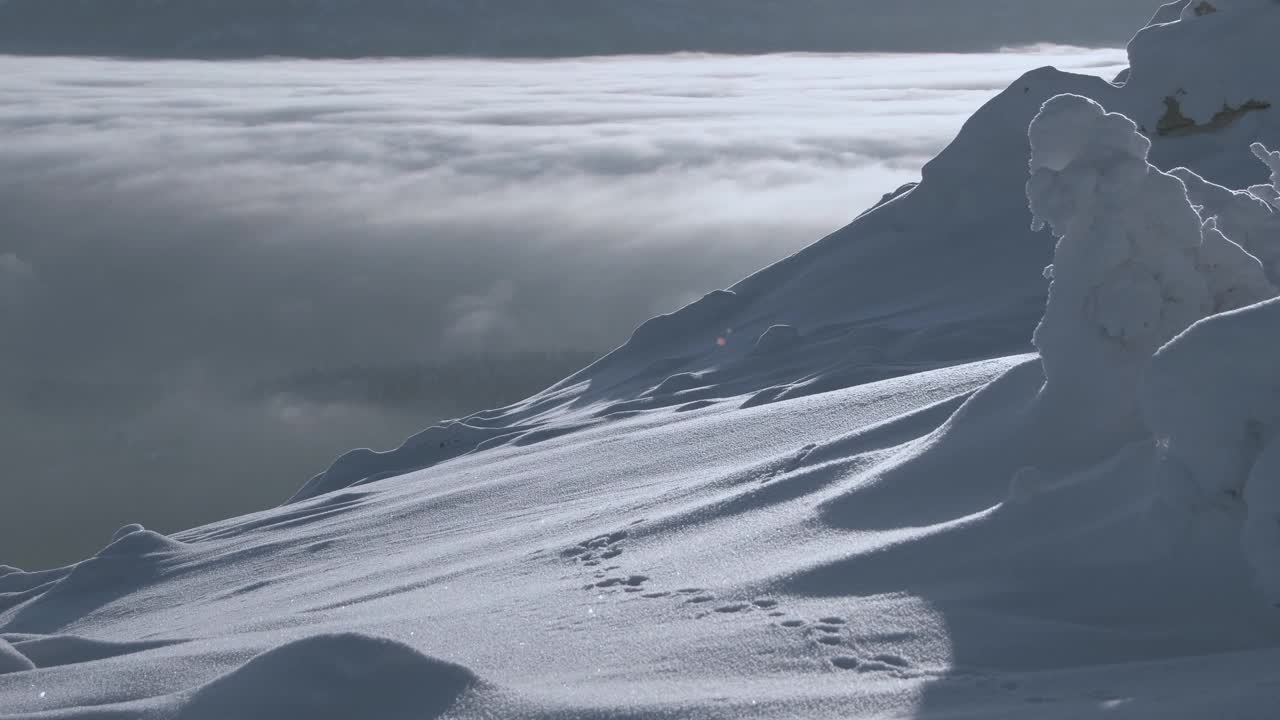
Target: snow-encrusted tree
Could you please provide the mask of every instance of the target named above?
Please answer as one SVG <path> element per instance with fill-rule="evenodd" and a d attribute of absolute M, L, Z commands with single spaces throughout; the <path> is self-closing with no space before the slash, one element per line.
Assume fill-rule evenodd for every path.
<path fill-rule="evenodd" d="M 1206 243 L 1218 231 L 1261 261 L 1270 285 L 1280 282 L 1280 193 L 1275 189 L 1280 173 L 1280 153 L 1271 152 L 1260 143 L 1255 143 L 1251 149 L 1272 171 L 1271 183 L 1252 186 L 1246 190 L 1231 190 L 1208 181 L 1188 168 L 1176 168 L 1170 172 L 1183 181 L 1193 204 L 1206 223 L 1213 223 L 1206 230 Z M 1254 295 L 1267 292 L 1263 285 L 1254 289 Z"/>
<path fill-rule="evenodd" d="M 1058 239 L 1053 264 L 1045 273 L 1052 279 L 1045 315 L 1033 336 L 1047 374 L 1041 401 L 1049 412 L 1088 415 L 1103 426 L 1115 429 L 1138 428 L 1136 389 L 1140 375 L 1155 350 L 1199 319 L 1219 311 L 1253 303 L 1272 294 L 1258 261 L 1199 217 L 1182 181 L 1147 162 L 1151 144 L 1130 118 L 1107 111 L 1095 101 L 1076 95 L 1060 95 L 1047 101 L 1029 128 L 1032 153 L 1027 194 L 1036 229 L 1048 224 Z"/>
<path fill-rule="evenodd" d="M 1255 143 L 1250 147 L 1255 156 L 1271 170 L 1270 185 L 1265 184 L 1254 186 L 1249 189 L 1250 194 L 1269 205 L 1276 211 L 1280 211 L 1280 151 L 1271 151 L 1261 143 Z"/>
<path fill-rule="evenodd" d="M 1048 224 L 1058 238 L 1053 265 L 1045 272 L 1052 280 L 1045 315 L 1034 336 L 1047 378 L 1038 401 L 1047 418 L 1076 428 L 1151 434 L 1163 449 L 1155 480 L 1154 507 L 1174 511 L 1163 516 L 1189 523 L 1196 507 L 1243 505 L 1245 554 L 1272 601 L 1280 604 L 1280 335 L 1280 302 L 1259 261 L 1219 229 L 1257 230 L 1275 214 L 1263 201 L 1280 196 L 1280 155 L 1255 144 L 1254 153 L 1273 170 L 1272 185 L 1232 193 L 1181 169 L 1178 176 L 1162 172 L 1148 162 L 1150 143 L 1131 120 L 1078 95 L 1060 95 L 1047 101 L 1029 128 L 1032 154 L 1027 194 L 1036 227 Z M 1205 202 L 1197 209 L 1188 197 L 1188 184 Z"/>
<path fill-rule="evenodd" d="M 1244 511 L 1241 535 L 1245 555 L 1269 601 L 1280 606 L 1280 333 L 1280 300 L 1271 300 L 1202 320 L 1159 350 L 1144 377 L 1140 396 L 1147 425 L 1165 447 L 1158 475 L 1159 502 L 1185 522 L 1198 510 L 1211 506 Z M 1248 193 L 1257 197 L 1280 196 L 1280 155 L 1255 144 L 1253 153 L 1272 168 L 1272 185 L 1251 187 Z M 1238 202 L 1229 206 L 1257 220 L 1256 209 Z"/>

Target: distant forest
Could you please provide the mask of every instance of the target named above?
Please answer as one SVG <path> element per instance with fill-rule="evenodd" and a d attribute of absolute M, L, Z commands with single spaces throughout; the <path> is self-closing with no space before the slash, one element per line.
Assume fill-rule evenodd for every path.
<path fill-rule="evenodd" d="M 311 57 L 432 56 L 551 57 L 696 51 L 751 54 L 771 52 L 881 52 L 978 51 L 1036 43 L 1120 46 L 1152 16 L 1159 0 L 0 0 L 0 52 L 10 53 L 212 58 L 282 56 Z"/>

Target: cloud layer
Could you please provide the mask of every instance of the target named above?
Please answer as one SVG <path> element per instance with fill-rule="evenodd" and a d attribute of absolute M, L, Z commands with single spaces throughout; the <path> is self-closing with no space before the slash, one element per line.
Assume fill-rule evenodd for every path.
<path fill-rule="evenodd" d="M 1046 63 L 1111 76 L 1123 64 L 1123 52 L 1050 48 L 982 55 L 717 57 L 697 55 L 527 62 L 464 60 L 222 63 L 0 58 L 0 331 L 5 340 L 0 366 L 9 389 L 52 378 L 113 387 L 156 386 L 197 439 L 213 411 L 196 398 L 225 397 L 229 389 L 304 370 L 546 350 L 606 350 L 625 339 L 640 321 L 730 283 L 834 230 L 917 173 L 979 105 L 1023 71 Z M 236 486 L 235 444 L 210 446 L 195 439 L 183 446 L 192 473 L 162 482 L 222 484 L 233 510 L 258 505 L 304 479 L 290 476 L 247 491 Z M 94 458 L 56 472 L 40 469 L 47 499 L 27 485 L 32 470 L 10 462 L 0 483 L 0 506 L 16 496 L 35 507 L 81 481 Z M 334 420 L 331 444 L 296 450 L 314 454 L 351 445 L 388 444 L 419 421 L 397 417 L 394 422 Z M 237 427 L 236 410 L 220 400 L 218 423 Z M 108 525 L 126 520 L 119 508 L 98 509 Z M 213 479 L 197 459 L 220 454 Z M 330 458 L 307 456 L 305 465 L 319 471 Z M 125 489 L 122 478 L 106 476 L 92 481 Z M 137 499 L 121 489 L 119 507 Z"/>

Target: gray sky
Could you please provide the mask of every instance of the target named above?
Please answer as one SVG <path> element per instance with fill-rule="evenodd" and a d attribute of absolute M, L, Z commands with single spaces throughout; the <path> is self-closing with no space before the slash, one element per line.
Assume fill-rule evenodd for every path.
<path fill-rule="evenodd" d="M 9 0 L 0 4 L 0 52 L 197 57 L 255 57 L 281 55 L 328 57 L 455 55 L 502 57 L 524 56 L 547 57 L 699 51 L 748 54 L 766 52 L 977 51 L 1040 43 L 1119 47 L 1151 16 L 1159 0 L 486 0 L 480 3 L 443 0 Z"/>

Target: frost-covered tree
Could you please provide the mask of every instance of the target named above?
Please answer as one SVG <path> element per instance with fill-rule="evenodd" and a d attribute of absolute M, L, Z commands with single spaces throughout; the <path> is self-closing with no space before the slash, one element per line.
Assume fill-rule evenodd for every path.
<path fill-rule="evenodd" d="M 1052 280 L 1045 316 L 1034 334 L 1047 378 L 1038 401 L 1047 418 L 1073 427 L 1153 434 L 1162 451 L 1155 481 L 1154 507 L 1173 511 L 1162 516 L 1189 523 L 1198 506 L 1243 506 L 1244 553 L 1272 601 L 1280 604 L 1280 369 L 1280 302 L 1259 261 L 1221 230 L 1257 230 L 1275 213 L 1263 200 L 1280 195 L 1280 155 L 1255 145 L 1254 153 L 1273 170 L 1272 184 L 1237 193 L 1209 184 L 1187 170 L 1168 175 L 1148 163 L 1150 144 L 1131 120 L 1082 97 L 1062 94 L 1048 101 L 1029 127 L 1032 155 L 1027 194 L 1036 227 L 1049 225 L 1058 238 L 1053 265 L 1045 272 Z M 1203 202 L 1197 210 L 1188 196 L 1188 184 Z"/>
<path fill-rule="evenodd" d="M 1190 199 L 1206 223 L 1212 222 L 1211 229 L 1220 232 L 1260 260 L 1270 285 L 1280 281 L 1280 214 L 1263 199 L 1272 185 L 1260 185 L 1248 190 L 1232 190 L 1210 182 L 1187 168 L 1178 168 L 1170 172 L 1185 182 Z"/>
<path fill-rule="evenodd" d="M 1100 423 L 1119 428 L 1138 426 L 1135 391 L 1140 373 L 1158 348 L 1194 322 L 1215 312 L 1255 302 L 1272 294 L 1258 261 L 1219 232 L 1213 222 L 1204 223 L 1190 203 L 1183 181 L 1149 164 L 1150 142 L 1127 116 L 1108 112 L 1095 101 L 1075 95 L 1060 95 L 1047 101 L 1029 128 L 1032 153 L 1027 194 L 1036 229 L 1048 225 L 1058 239 L 1053 264 L 1045 273 L 1052 279 L 1045 315 L 1033 336 L 1047 374 L 1041 401 L 1052 411 L 1086 413 Z"/>
<path fill-rule="evenodd" d="M 1159 350 L 1147 370 L 1140 390 L 1145 422 L 1164 448 L 1157 475 L 1157 501 L 1168 516 L 1187 523 L 1199 509 L 1217 507 L 1244 512 L 1241 535 L 1244 553 L 1269 601 L 1280 606 L 1280 334 L 1280 300 L 1271 300 L 1202 320 Z M 1251 187 L 1248 194 L 1260 197 L 1280 194 L 1280 156 L 1256 144 L 1253 152 L 1273 169 L 1272 185 Z M 1238 202 L 1229 207 L 1254 213 L 1256 208 Z"/>
<path fill-rule="evenodd" d="M 1250 147 L 1255 156 L 1271 170 L 1270 184 L 1257 185 L 1249 189 L 1250 194 L 1269 205 L 1275 210 L 1280 211 L 1280 152 L 1270 150 L 1261 143 L 1255 143 Z"/>

